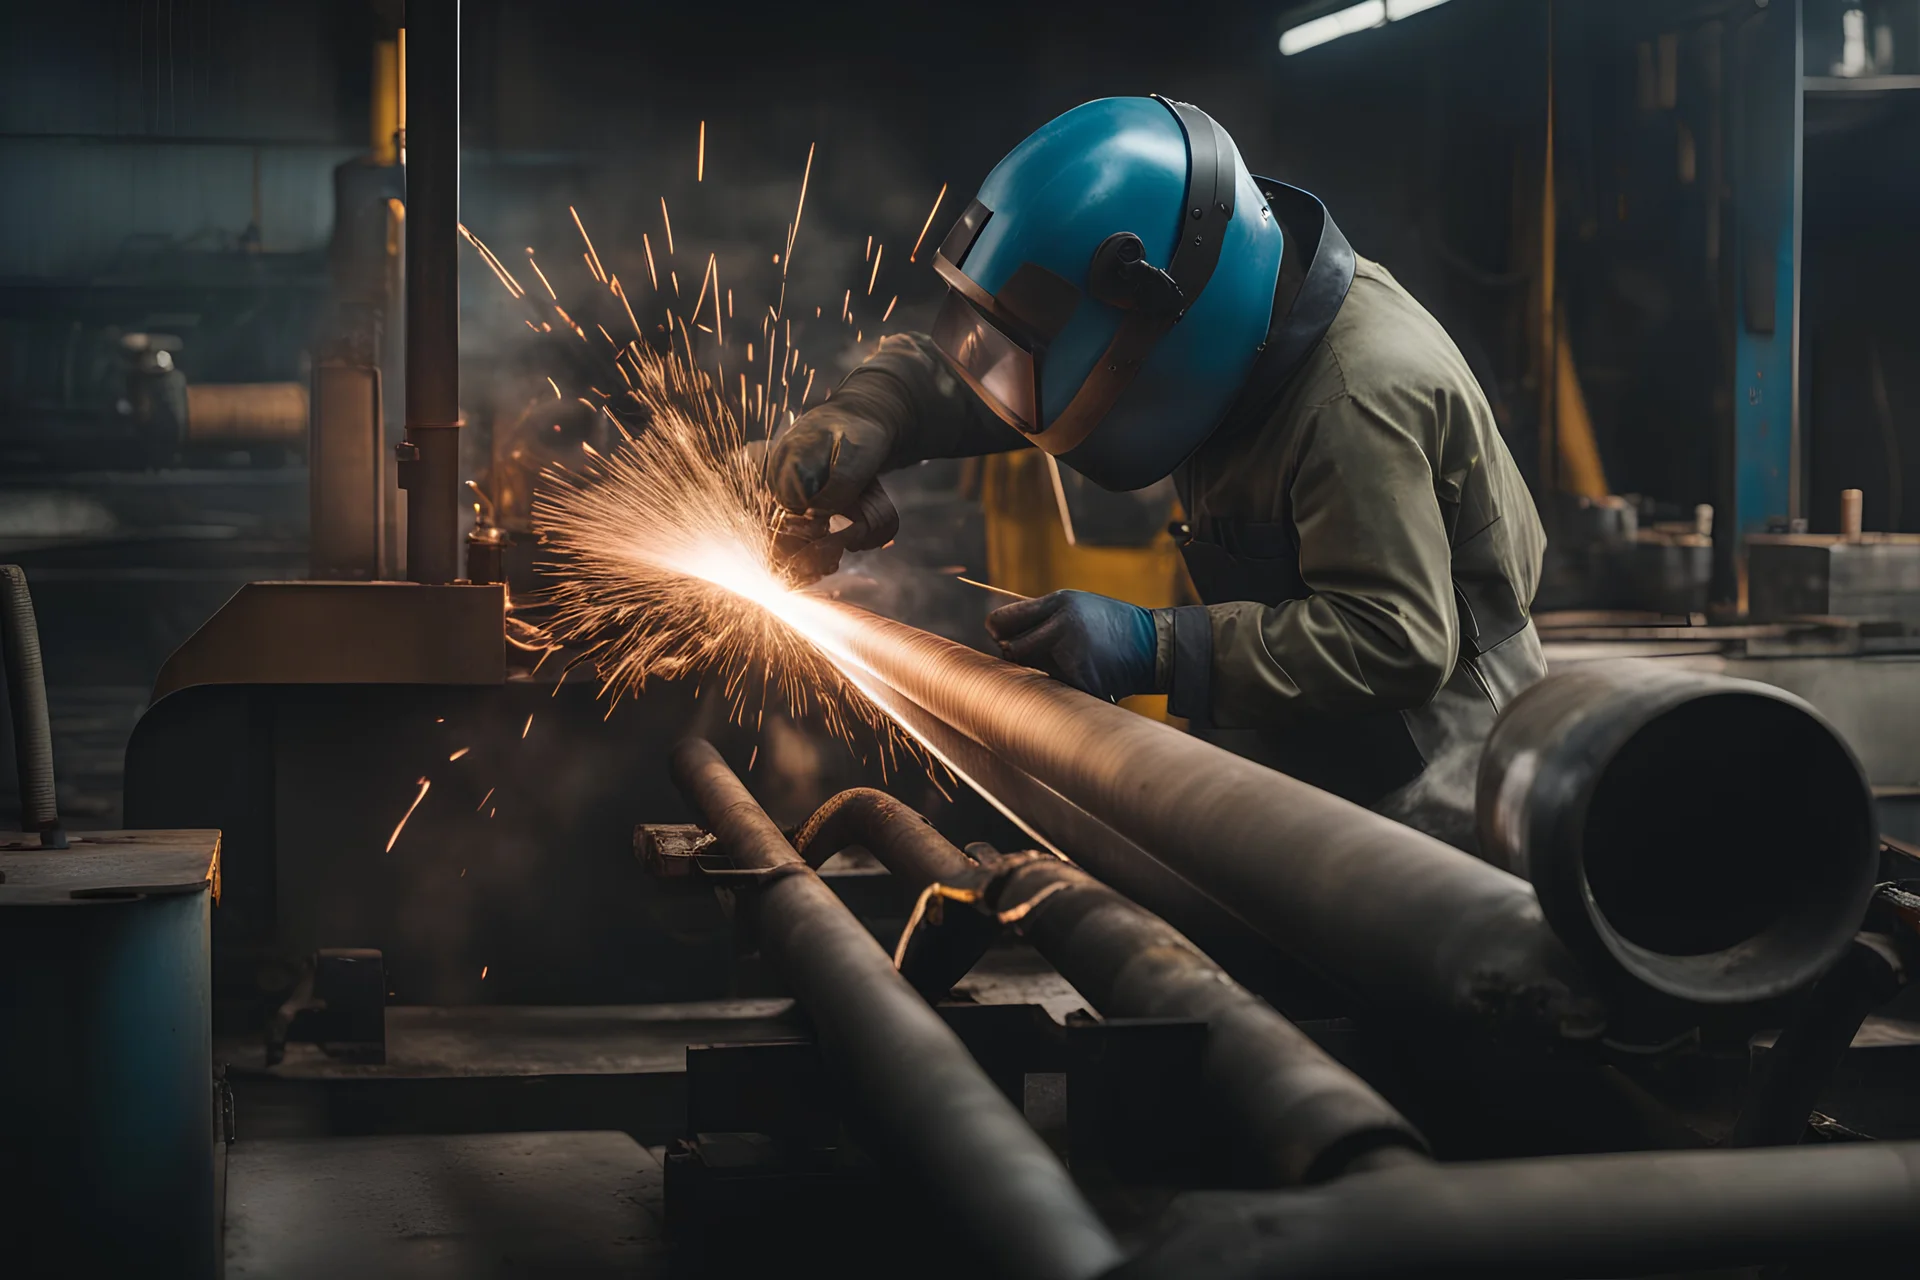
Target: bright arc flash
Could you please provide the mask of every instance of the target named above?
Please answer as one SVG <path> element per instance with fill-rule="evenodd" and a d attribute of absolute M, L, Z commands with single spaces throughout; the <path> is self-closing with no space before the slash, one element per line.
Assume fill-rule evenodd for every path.
<path fill-rule="evenodd" d="M 535 525 L 558 560 L 550 633 L 557 642 L 588 647 L 604 693 L 617 697 L 640 689 L 648 678 L 716 674 L 731 715 L 744 724 L 772 699 L 797 718 L 818 712 L 829 732 L 851 743 L 858 728 L 874 731 L 885 767 L 897 763 L 898 749 L 925 758 L 895 723 L 857 687 L 857 660 L 845 642 L 846 614 L 829 600 L 789 581 L 775 552 L 776 507 L 745 440 L 740 417 L 709 376 L 680 359 L 643 347 L 632 363 L 635 396 L 650 413 L 649 427 L 607 454 L 590 478 L 550 468 L 535 503 Z"/>

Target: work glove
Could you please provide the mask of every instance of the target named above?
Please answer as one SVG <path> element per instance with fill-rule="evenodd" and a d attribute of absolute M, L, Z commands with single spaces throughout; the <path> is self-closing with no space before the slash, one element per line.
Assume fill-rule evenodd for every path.
<path fill-rule="evenodd" d="M 895 429 L 856 396 L 843 393 L 803 413 L 768 446 L 764 474 L 776 500 L 790 513 L 844 514 L 852 518 L 864 493 L 881 473 L 895 440 Z"/>
<path fill-rule="evenodd" d="M 1087 592 L 1067 590 L 1002 606 L 987 616 L 986 626 L 1008 660 L 1039 669 L 1089 694 L 1110 700 L 1156 691 L 1156 630 L 1152 611 L 1122 601 Z"/>
<path fill-rule="evenodd" d="M 899 514 L 877 478 L 860 491 L 846 512 L 818 510 L 796 516 L 783 509 L 775 513 L 774 550 L 776 562 L 793 582 L 803 585 L 836 572 L 844 552 L 881 548 L 892 542 L 899 529 Z"/>

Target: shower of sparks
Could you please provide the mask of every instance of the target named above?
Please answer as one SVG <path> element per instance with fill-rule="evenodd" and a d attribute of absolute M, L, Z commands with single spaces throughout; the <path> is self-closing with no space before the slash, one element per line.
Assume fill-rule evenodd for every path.
<path fill-rule="evenodd" d="M 385 852 L 391 852 L 410 818 L 427 793 L 431 784 L 429 779 L 423 776 L 418 779 L 419 790 L 393 831 L 385 847 Z"/>
<path fill-rule="evenodd" d="M 948 188 L 947 184 L 943 184 L 929 213 L 921 231 L 909 256 L 909 263 L 917 262 L 917 254 L 944 198 Z"/>
<path fill-rule="evenodd" d="M 835 658 L 843 616 L 827 598 L 792 585 L 777 564 L 774 530 L 779 517 L 736 414 L 710 375 L 676 355 L 644 349 L 630 359 L 637 398 L 652 416 L 648 429 L 607 455 L 590 479 L 550 467 L 534 506 L 535 526 L 560 563 L 550 630 L 556 641 L 582 647 L 595 666 L 604 696 L 639 692 L 648 678 L 714 673 L 731 716 L 742 725 L 760 716 L 771 697 L 795 718 L 818 713 L 829 732 L 851 743 L 862 726 L 877 733 L 884 764 L 895 766 L 899 749 L 917 754 L 886 716 L 854 685 Z"/>
<path fill-rule="evenodd" d="M 668 203 L 660 202 L 673 298 L 663 296 L 649 234 L 641 233 L 653 293 L 645 329 L 618 278 L 607 272 L 576 208 L 568 209 L 583 242 L 587 274 L 622 307 L 635 339 L 623 343 L 592 317 L 593 303 L 569 297 L 581 321 L 562 307 L 531 246 L 526 252 L 559 321 L 585 341 L 585 322 L 606 337 L 621 385 L 577 402 L 607 418 L 619 434 L 604 451 L 585 441 L 572 467 L 555 461 L 542 474 L 532 510 L 543 545 L 556 557 L 542 625 L 511 617 L 509 641 L 541 658 L 568 652 L 559 680 L 579 665 L 597 674 L 610 717 L 623 694 L 639 692 L 648 677 L 711 676 L 734 721 L 760 730 L 769 701 L 795 718 L 812 717 L 853 748 L 857 740 L 875 742 L 883 769 L 896 768 L 902 754 L 933 771 L 936 757 L 887 715 L 847 642 L 849 614 L 825 595 L 790 581 L 774 550 L 782 518 L 745 443 L 767 436 L 809 401 L 816 368 L 800 358 L 785 311 L 787 283 L 809 189 L 817 143 L 809 147 L 783 252 L 771 255 L 780 270 L 779 298 L 768 306 L 746 360 L 764 377 L 738 376 L 738 399 L 733 398 L 724 325 L 733 315 L 733 291 L 722 284 L 716 254 L 709 253 L 691 310 L 684 314 Z M 468 232 L 467 238 L 516 302 L 527 295 L 486 246 Z M 884 246 L 868 237 L 869 297 L 876 287 Z M 841 319 L 853 327 L 850 287 L 843 297 Z M 494 818 L 491 788 L 475 808 Z M 704 122 L 696 178 L 704 177 Z M 695 331 L 715 335 L 696 351 Z M 944 200 L 943 186 L 921 238 Z M 712 326 L 702 318 L 712 291 Z"/>

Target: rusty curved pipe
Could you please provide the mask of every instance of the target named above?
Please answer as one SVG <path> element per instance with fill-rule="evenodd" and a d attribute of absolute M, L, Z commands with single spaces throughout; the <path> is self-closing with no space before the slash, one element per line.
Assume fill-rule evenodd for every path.
<path fill-rule="evenodd" d="M 922 815 L 888 793 L 862 787 L 831 797 L 801 828 L 793 843 L 813 866 L 849 846 L 860 845 L 917 890 L 931 883 L 986 890 L 997 911 L 1032 904 L 1018 924 L 1023 933 L 1096 1009 L 1108 1017 L 1182 1017 L 1206 1022 L 1209 1030 L 1202 1063 L 1203 1083 L 1256 1165 L 1257 1176 L 1268 1185 L 1284 1186 L 1333 1178 L 1388 1151 L 1425 1153 L 1424 1139 L 1388 1102 L 1266 1003 L 1244 988 L 1172 926 L 1072 865 L 1052 857 L 975 861 L 940 835 Z"/>

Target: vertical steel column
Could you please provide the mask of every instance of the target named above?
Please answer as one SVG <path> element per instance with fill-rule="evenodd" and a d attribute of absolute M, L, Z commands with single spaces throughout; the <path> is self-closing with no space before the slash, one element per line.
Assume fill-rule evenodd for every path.
<path fill-rule="evenodd" d="M 1744 587 L 1744 540 L 1748 535 L 1802 515 L 1798 345 L 1803 106 L 1800 0 L 1754 0 L 1734 30 L 1735 66 L 1727 85 L 1733 99 L 1733 385 L 1732 438 L 1723 460 L 1722 499 L 1733 518 L 1716 521 L 1716 574 L 1723 599 L 1736 580 Z"/>
<path fill-rule="evenodd" d="M 408 107 L 406 167 L 406 440 L 398 446 L 400 486 L 407 490 L 407 574 L 416 583 L 446 583 L 456 579 L 459 508 L 459 313 L 457 234 L 459 191 L 459 0 L 410 0 L 405 48 Z"/>

